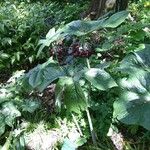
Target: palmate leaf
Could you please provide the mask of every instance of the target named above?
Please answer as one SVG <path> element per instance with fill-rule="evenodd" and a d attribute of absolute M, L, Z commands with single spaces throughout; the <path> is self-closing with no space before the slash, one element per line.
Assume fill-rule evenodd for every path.
<path fill-rule="evenodd" d="M 56 62 L 49 60 L 46 63 L 39 65 L 36 67 L 32 69 L 26 74 L 25 75 L 22 80 L 24 85 L 31 87 L 40 91 L 42 91 L 52 82 L 65 74 L 63 70 Z"/>
<path fill-rule="evenodd" d="M 73 21 L 70 23 L 65 25 L 63 28 L 59 29 L 55 32 L 53 30 L 55 29 L 51 29 L 48 33 L 46 37 L 46 39 L 43 39 L 39 41 L 39 45 L 41 45 L 38 52 L 37 56 L 39 56 L 42 50 L 45 46 L 49 46 L 52 42 L 59 40 L 66 37 L 67 35 L 71 35 L 82 36 L 92 32 L 96 30 L 98 30 L 104 28 L 115 28 L 121 24 L 127 18 L 128 14 L 128 12 L 126 11 L 121 11 L 123 12 L 119 12 L 113 15 L 109 18 L 105 18 L 100 20 L 94 21 L 87 21 L 81 20 Z"/>
<path fill-rule="evenodd" d="M 110 75 L 110 74 L 105 71 L 106 70 L 96 68 L 93 68 L 89 69 L 89 70 L 85 72 L 85 77 L 88 81 L 92 83 L 93 86 L 100 90 L 106 90 L 113 87 L 117 86 L 116 82 L 114 80 Z"/>
<path fill-rule="evenodd" d="M 72 112 L 74 112 L 79 113 L 87 108 L 86 99 L 83 92 L 81 87 L 80 84 L 73 80 L 73 78 L 69 77 L 64 77 L 60 78 L 56 86 L 55 94 L 56 96 L 56 104 L 60 106 L 61 106 L 62 101 L 63 99 L 63 102 L 66 107 L 67 111 Z"/>
<path fill-rule="evenodd" d="M 123 92 L 121 92 L 119 100 L 114 103 L 114 117 L 127 124 L 133 124 L 140 125 L 149 130 L 150 130 L 150 79 L 150 45 L 145 45 L 145 48 L 136 52 L 130 54 L 122 61 L 118 70 L 119 70 L 124 73 L 128 74 L 128 76 L 123 78 L 122 79 L 118 81 L 119 86 L 123 89 Z"/>

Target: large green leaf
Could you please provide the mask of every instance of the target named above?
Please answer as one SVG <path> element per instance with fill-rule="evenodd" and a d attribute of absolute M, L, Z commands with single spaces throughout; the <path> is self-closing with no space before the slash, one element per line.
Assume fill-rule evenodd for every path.
<path fill-rule="evenodd" d="M 148 45 L 141 44 L 139 48 L 135 51 L 137 52 L 132 52 L 124 58 L 120 64 L 119 68 L 118 69 L 117 67 L 118 71 L 124 72 L 122 73 L 133 74 L 135 72 L 139 72 L 136 70 L 148 70 L 150 67 L 150 52 L 149 54 L 150 49 L 150 45 L 146 44 Z"/>
<path fill-rule="evenodd" d="M 81 87 L 80 84 L 72 80 L 74 79 L 70 77 L 62 77 L 64 78 L 60 78 L 56 86 L 56 103 L 60 105 L 58 106 L 61 106 L 61 100 L 63 99 L 64 104 L 69 112 L 74 111 L 72 112 L 80 113 L 81 111 L 86 109 L 87 105 L 86 103 L 86 99 Z"/>
<path fill-rule="evenodd" d="M 111 17 L 104 21 L 102 26 L 106 28 L 106 27 L 109 28 L 115 28 L 121 24 L 123 21 L 124 23 L 124 21 L 127 17 L 128 16 L 128 12 L 126 11 L 120 11 L 120 12 L 113 14 Z"/>
<path fill-rule="evenodd" d="M 123 89 L 123 92 L 121 92 L 119 100 L 114 103 L 114 117 L 127 124 L 135 124 L 140 125 L 149 130 L 150 130 L 150 79 L 150 45 L 145 45 L 145 49 L 144 47 L 143 49 L 130 54 L 122 61 L 118 70 L 119 70 L 124 73 L 126 73 L 127 76 L 118 81 L 119 86 Z"/>
<path fill-rule="evenodd" d="M 148 93 L 143 94 L 139 94 L 129 91 L 123 91 L 118 102 L 117 100 L 114 104 L 114 117 L 123 122 L 124 123 L 129 124 L 133 124 L 140 125 L 144 127 L 149 130 L 150 130 L 150 98 L 150 94 Z"/>
<path fill-rule="evenodd" d="M 49 59 L 46 63 L 39 65 L 36 67 L 32 69 L 26 74 L 25 75 L 23 79 L 23 83 L 24 85 L 27 84 L 25 85 L 29 84 L 32 88 L 38 89 L 36 90 L 42 91 L 52 82 L 60 77 L 64 75 L 64 72 L 62 68 L 56 63 L 50 60 Z"/>
<path fill-rule="evenodd" d="M 114 80 L 110 75 L 110 74 L 105 71 L 106 70 L 96 68 L 92 68 L 88 70 L 85 72 L 85 77 L 88 81 L 92 83 L 92 85 L 99 89 L 100 90 L 106 90 L 113 87 L 117 86 L 116 82 Z"/>
<path fill-rule="evenodd" d="M 3 104 L 2 105 L 1 113 L 5 116 L 5 123 L 10 126 L 12 127 L 14 122 L 14 119 L 20 116 L 21 116 L 20 110 L 19 112 L 17 108 L 15 107 L 17 106 L 13 106 L 15 105 L 11 102 L 7 102 Z"/>
<path fill-rule="evenodd" d="M 92 32 L 96 30 L 98 30 L 104 28 L 115 28 L 121 24 L 127 17 L 128 16 L 128 12 L 126 11 L 121 11 L 123 12 L 119 12 L 113 15 L 109 18 L 105 18 L 100 20 L 94 21 L 87 21 L 81 20 L 73 21 L 70 23 L 65 25 L 63 28 L 59 29 L 55 32 L 54 33 L 54 29 L 51 29 L 47 35 L 46 34 L 46 39 L 43 39 L 39 41 L 39 45 L 41 45 L 38 52 L 38 56 L 39 56 L 42 50 L 45 46 L 49 46 L 52 42 L 59 40 L 66 37 L 67 35 L 71 35 L 82 36 Z M 52 33 L 52 34 L 49 33 L 53 32 Z"/>
<path fill-rule="evenodd" d="M 42 80 L 42 73 L 41 69 L 37 68 L 38 69 L 33 70 L 32 74 L 29 76 L 29 84 L 34 88 L 41 84 Z"/>

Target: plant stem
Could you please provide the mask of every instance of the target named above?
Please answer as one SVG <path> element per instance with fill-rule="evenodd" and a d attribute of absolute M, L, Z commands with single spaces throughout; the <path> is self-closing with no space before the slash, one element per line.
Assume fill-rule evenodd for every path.
<path fill-rule="evenodd" d="M 92 121 L 88 107 L 87 107 L 86 111 L 87 115 L 90 128 L 91 136 L 92 136 L 92 140 L 94 145 L 97 146 L 96 137 L 94 130 Z M 86 61 L 88 69 L 92 68 L 90 67 L 90 63 L 88 58 L 86 58 Z M 90 87 L 91 89 L 91 86 Z"/>
<path fill-rule="evenodd" d="M 88 69 L 92 68 L 90 67 L 90 63 L 88 58 L 86 58 L 86 61 Z"/>
<path fill-rule="evenodd" d="M 97 145 L 95 133 L 93 127 L 93 125 L 91 117 L 89 111 L 88 107 L 86 110 L 87 115 L 90 128 L 90 130 L 92 138 L 93 144 L 96 146 Z"/>
<path fill-rule="evenodd" d="M 76 125 L 81 136 L 83 136 L 83 134 L 77 120 L 75 116 L 73 116 L 75 115 L 71 113 L 71 114 Z"/>

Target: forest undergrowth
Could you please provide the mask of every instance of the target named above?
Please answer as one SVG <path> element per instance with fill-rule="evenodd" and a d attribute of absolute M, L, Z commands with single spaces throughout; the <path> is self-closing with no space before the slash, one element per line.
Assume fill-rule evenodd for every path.
<path fill-rule="evenodd" d="M 90 2 L 81 0 L 75 1 L 37 1 L 20 0 L 8 1 L 0 2 L 0 145 L 0 149 L 5 150 L 71 150 L 77 149 L 82 150 L 149 150 L 150 140 L 150 74 L 150 3 L 145 0 L 141 0 L 129 3 L 129 9 L 114 13 L 108 13 L 96 20 L 83 19 L 81 16 L 89 7 Z"/>

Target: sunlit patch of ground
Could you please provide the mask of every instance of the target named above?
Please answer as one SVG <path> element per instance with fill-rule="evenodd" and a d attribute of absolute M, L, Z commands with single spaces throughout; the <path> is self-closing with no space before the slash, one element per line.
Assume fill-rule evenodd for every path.
<path fill-rule="evenodd" d="M 77 130 L 73 124 L 72 122 L 72 126 L 68 127 L 67 126 L 66 121 L 62 120 L 60 121 L 59 119 L 60 127 L 61 128 L 50 129 L 46 129 L 44 124 L 42 121 L 33 132 L 26 133 L 25 136 L 25 141 L 27 149 L 28 150 L 58 150 L 58 148 L 57 148 L 59 144 L 63 144 L 63 142 L 66 137 L 73 142 L 78 138 L 80 137 L 80 135 Z"/>

